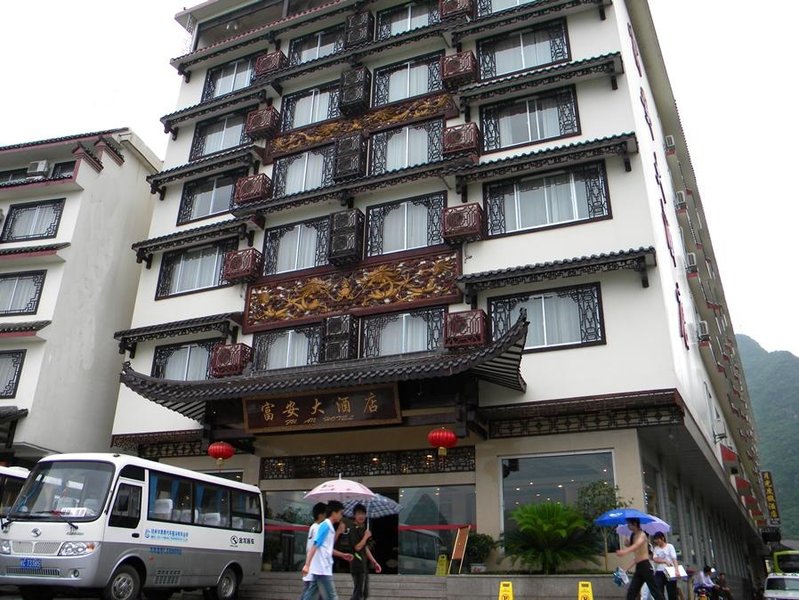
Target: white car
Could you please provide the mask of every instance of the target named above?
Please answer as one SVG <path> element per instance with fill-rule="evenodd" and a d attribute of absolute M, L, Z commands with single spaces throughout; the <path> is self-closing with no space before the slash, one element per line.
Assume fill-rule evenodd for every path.
<path fill-rule="evenodd" d="M 799 573 L 781 573 L 779 574 L 772 574 L 768 575 L 765 583 L 764 600 L 799 600 Z"/>

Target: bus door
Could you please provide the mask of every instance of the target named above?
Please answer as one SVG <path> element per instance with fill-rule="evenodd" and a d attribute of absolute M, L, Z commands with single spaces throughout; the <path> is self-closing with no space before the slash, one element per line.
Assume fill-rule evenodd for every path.
<path fill-rule="evenodd" d="M 139 544 L 145 542 L 142 530 L 142 510 L 143 484 L 128 482 L 120 482 L 117 487 L 115 495 L 112 502 L 106 531 L 105 542 L 112 544 L 122 544 L 126 546 L 133 544 Z"/>

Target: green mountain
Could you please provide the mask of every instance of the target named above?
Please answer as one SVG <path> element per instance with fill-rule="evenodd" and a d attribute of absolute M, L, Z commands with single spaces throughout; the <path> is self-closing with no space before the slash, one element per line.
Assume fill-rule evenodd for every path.
<path fill-rule="evenodd" d="M 796 436 L 799 432 L 799 358 L 788 351 L 767 352 L 754 340 L 744 335 L 736 335 L 737 343 L 751 400 L 759 443 L 759 452 L 761 469 L 772 473 L 782 525 L 782 538 L 799 539 L 799 455 Z"/>

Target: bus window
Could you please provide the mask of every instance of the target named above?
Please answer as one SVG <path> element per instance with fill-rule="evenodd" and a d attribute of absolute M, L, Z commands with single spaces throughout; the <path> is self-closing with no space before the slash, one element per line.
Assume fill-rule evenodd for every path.
<path fill-rule="evenodd" d="M 233 529 L 252 532 L 260 532 L 262 528 L 262 524 L 260 516 L 260 500 L 259 496 L 245 491 L 235 490 L 231 490 L 231 524 Z"/>
<path fill-rule="evenodd" d="M 198 511 L 199 524 L 215 527 L 230 527 L 230 506 L 228 490 L 212 485 L 205 483 L 197 482 L 195 485 L 195 494 Z"/>
<path fill-rule="evenodd" d="M 6 516 L 13 503 L 23 486 L 25 480 L 26 479 L 8 476 L 3 476 L 0 480 L 0 484 L 2 487 L 2 492 L 0 495 L 0 516 Z"/>
<path fill-rule="evenodd" d="M 141 510 L 141 500 L 142 492 L 140 487 L 124 483 L 119 485 L 116 499 L 114 503 L 109 521 L 109 526 L 116 527 L 131 528 L 135 528 L 139 525 Z"/>

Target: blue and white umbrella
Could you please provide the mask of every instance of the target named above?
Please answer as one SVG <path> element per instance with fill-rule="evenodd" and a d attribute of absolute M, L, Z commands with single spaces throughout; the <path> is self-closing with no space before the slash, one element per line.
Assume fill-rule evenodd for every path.
<path fill-rule="evenodd" d="M 626 524 L 627 519 L 639 519 L 641 524 L 654 522 L 656 517 L 635 509 L 629 508 L 617 508 L 605 512 L 594 520 L 594 524 L 603 527 L 613 527 Z"/>
<path fill-rule="evenodd" d="M 366 509 L 368 519 L 379 518 L 398 514 L 401 510 L 401 505 L 395 501 L 387 497 L 380 494 L 375 494 L 373 498 L 364 501 L 352 500 L 344 502 L 344 512 L 345 516 L 352 517 L 354 513 L 354 509 L 357 504 L 363 504 Z"/>

